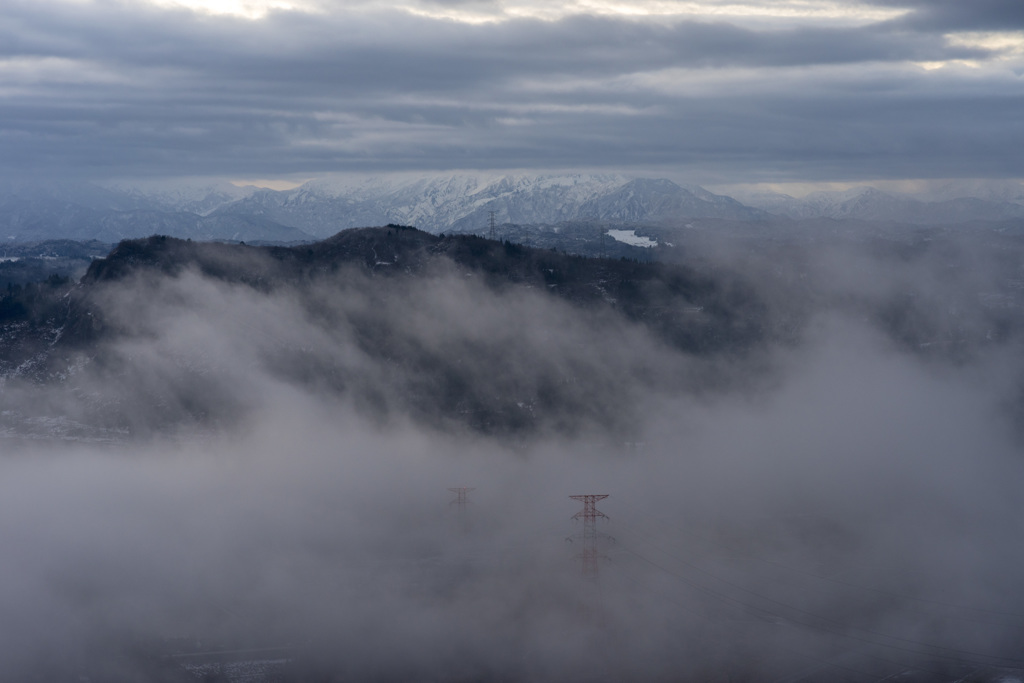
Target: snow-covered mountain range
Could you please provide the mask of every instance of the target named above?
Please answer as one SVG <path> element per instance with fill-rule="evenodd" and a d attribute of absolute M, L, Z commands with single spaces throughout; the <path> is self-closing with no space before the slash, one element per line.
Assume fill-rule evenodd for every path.
<path fill-rule="evenodd" d="M 778 193 L 741 194 L 742 201 L 695 186 L 683 186 L 669 180 L 613 174 L 532 174 L 464 173 L 424 175 L 396 174 L 374 177 L 323 177 L 288 190 L 240 187 L 225 182 L 26 185 L 0 187 L 0 240 L 22 242 L 56 238 L 93 239 L 108 242 L 157 234 L 196 239 L 292 242 L 327 237 L 345 228 L 391 224 L 414 225 L 429 232 L 486 232 L 492 213 L 498 225 L 549 225 L 579 220 L 589 223 L 671 225 L 698 218 L 745 222 L 818 219 L 876 221 L 907 224 L 950 224 L 981 221 L 1024 220 L 1024 188 L 1019 184 L 937 187 L 928 196 L 887 193 L 868 186 L 837 192 L 816 192 L 800 198 Z"/>
<path fill-rule="evenodd" d="M 736 220 L 755 220 L 768 217 L 763 211 L 742 205 L 731 198 L 713 194 L 701 188 L 685 188 L 667 180 L 638 178 L 616 175 L 457 175 L 420 178 L 373 178 L 355 183 L 316 179 L 290 191 L 261 190 L 216 209 L 210 216 L 261 216 L 324 238 L 344 228 L 393 223 L 415 226 L 432 233 L 485 231 L 492 211 L 498 224 L 548 224 L 576 220 L 632 222 L 639 221 L 659 222 L 679 216 Z"/>

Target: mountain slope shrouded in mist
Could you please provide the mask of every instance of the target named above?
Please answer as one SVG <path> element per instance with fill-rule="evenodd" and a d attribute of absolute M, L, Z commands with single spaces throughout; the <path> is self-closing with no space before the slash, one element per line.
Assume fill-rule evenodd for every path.
<path fill-rule="evenodd" d="M 1020 270 L 1024 248 L 1013 234 L 932 232 L 817 241 L 693 232 L 675 264 L 587 258 L 464 235 L 438 235 L 396 225 L 349 230 L 308 246 L 264 247 L 153 237 L 122 242 L 75 284 L 58 278 L 0 295 L 0 446 L 0 539 L 9 557 L 0 586 L 0 668 L 10 680 L 485 681 L 772 681 L 901 680 L 992 683 L 1021 674 L 1024 599 L 1020 584 L 1022 393 Z M 581 577 L 577 494 L 601 494 L 599 531 L 610 536 L 596 582 Z M 451 487 L 472 487 L 468 506 L 449 505 Z"/>
<path fill-rule="evenodd" d="M 301 247 L 257 247 L 184 241 L 165 237 L 123 242 L 105 259 L 97 260 L 64 302 L 62 319 L 41 315 L 56 341 L 10 367 L 46 383 L 59 375 L 72 385 L 78 381 L 69 368 L 85 362 L 85 373 L 135 371 L 121 356 L 141 339 L 175 337 L 181 328 L 168 322 L 177 316 L 196 317 L 200 325 L 281 326 L 296 318 L 310 335 L 252 339 L 252 361 L 282 382 L 347 397 L 378 417 L 410 412 L 431 423 L 450 422 L 489 432 L 518 432 L 550 427 L 575 431 L 590 423 L 627 430 L 639 398 L 632 395 L 633 378 L 652 388 L 696 370 L 683 368 L 674 358 L 740 358 L 766 340 L 764 307 L 749 284 L 734 276 L 700 274 L 683 266 L 578 257 L 468 236 L 439 237 L 411 228 L 396 226 L 345 231 L 325 241 Z M 208 347 L 175 349 L 179 370 L 197 381 L 150 386 L 140 395 L 106 397 L 104 405 L 122 404 L 124 427 L 134 424 L 143 405 L 161 420 L 185 419 L 216 422 L 236 403 L 209 383 L 230 385 L 230 363 L 207 357 Z M 226 292 L 228 316 L 213 315 L 193 288 Z M 618 338 L 623 353 L 607 356 L 592 349 L 587 337 Z M 686 381 L 696 387 L 711 379 L 698 373 Z"/>
<path fill-rule="evenodd" d="M 983 358 L 1015 341 L 1024 325 L 1016 255 L 1024 251 L 1013 234 L 973 232 L 969 243 L 943 231 L 883 234 L 850 242 L 841 234 L 817 246 L 800 234 L 767 242 L 758 231 L 718 239 L 706 232 L 682 233 L 675 263 L 580 257 L 467 235 L 440 236 L 396 225 L 343 231 L 326 240 L 296 247 L 261 247 L 153 237 L 122 242 L 106 258 L 94 260 L 76 287 L 57 277 L 0 295 L 4 340 L 0 365 L 9 389 L 28 381 L 63 387 L 74 412 L 89 413 L 108 428 L 143 432 L 177 423 L 213 424 L 238 417 L 247 400 L 230 389 L 234 357 L 211 356 L 207 346 L 182 343 L 148 364 L 140 361 L 149 340 L 170 343 L 194 327 L 240 347 L 237 354 L 285 385 L 352 401 L 376 420 L 410 415 L 429 424 L 463 425 L 490 434 L 597 428 L 628 434 L 653 395 L 734 391 L 773 383 L 772 357 L 804 340 L 822 314 L 863 319 L 911 357 L 961 363 Z M 107 396 L 83 388 L 95 372 L 115 381 Z M 29 412 L 12 397 L 6 421 L 23 422 Z M 263 325 L 294 332 L 281 337 L 260 332 Z M 228 307 L 224 315 L 209 302 Z"/>
<path fill-rule="evenodd" d="M 840 220 L 876 221 L 920 225 L 955 224 L 976 221 L 1020 221 L 1024 216 L 1019 184 L 1016 195 L 979 197 L 973 196 L 960 196 L 954 192 L 952 197 L 933 196 L 924 198 L 883 192 L 871 187 L 857 187 L 841 192 L 813 192 L 800 199 L 777 193 L 763 193 L 745 197 L 749 203 L 775 215 L 798 219 L 826 218 Z"/>

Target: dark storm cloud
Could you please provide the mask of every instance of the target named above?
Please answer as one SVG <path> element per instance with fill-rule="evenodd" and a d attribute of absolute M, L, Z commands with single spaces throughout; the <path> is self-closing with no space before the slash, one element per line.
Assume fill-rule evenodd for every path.
<path fill-rule="evenodd" d="M 983 143 L 974 151 L 1010 147 L 1022 134 L 1015 122 L 1000 117 L 999 97 L 1015 105 L 1020 86 L 983 77 L 981 99 L 966 93 L 979 79 L 928 76 L 905 63 L 987 59 L 1000 53 L 979 47 L 956 46 L 912 20 L 848 27 L 801 25 L 769 29 L 693 20 L 662 23 L 580 15 L 553 22 L 523 19 L 479 25 L 419 17 L 396 11 L 352 12 L 320 15 L 278 11 L 254 21 L 113 3 L 51 5 L 19 2 L 1 9 L 0 54 L 8 58 L 0 77 L 0 145 L 7 172 L 82 172 L 101 175 L 252 174 L 267 175 L 353 169 L 674 165 L 689 160 L 720 165 L 740 174 L 801 166 L 816 152 L 847 164 L 847 175 L 886 175 L 892 160 L 864 153 L 880 141 L 901 152 L 901 175 L 923 175 L 951 151 L 946 141 L 966 128 Z M 841 122 L 859 111 L 857 136 L 825 134 L 829 122 L 815 113 L 839 111 Z M 979 166 L 980 175 L 1001 175 L 1018 163 L 998 155 L 986 163 L 954 155 L 947 160 Z M 895 147 L 889 141 L 908 127 L 917 133 Z M 717 78 L 724 85 L 709 89 L 689 82 Z M 893 79 L 903 81 L 898 97 L 891 92 Z M 927 115 L 930 125 L 919 128 L 918 113 Z M 728 87 L 730 73 L 747 73 Z"/>

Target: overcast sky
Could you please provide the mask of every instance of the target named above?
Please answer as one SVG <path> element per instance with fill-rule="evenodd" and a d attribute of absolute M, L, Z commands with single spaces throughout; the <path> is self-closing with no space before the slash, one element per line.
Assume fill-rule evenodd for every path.
<path fill-rule="evenodd" d="M 329 172 L 472 169 L 566 169 L 661 172 L 706 183 L 824 181 L 853 182 L 877 179 L 1024 178 L 1024 7 L 1019 0 L 628 0 L 170 0 L 3 0 L 0 4 L 0 171 L 8 175 L 83 175 L 94 179 L 181 176 L 301 179 Z"/>

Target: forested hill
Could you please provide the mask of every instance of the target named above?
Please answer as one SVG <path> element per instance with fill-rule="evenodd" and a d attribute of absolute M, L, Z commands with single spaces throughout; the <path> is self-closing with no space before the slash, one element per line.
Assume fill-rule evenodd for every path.
<path fill-rule="evenodd" d="M 333 400 L 346 400 L 374 419 L 405 418 L 485 432 L 527 434 L 546 427 L 570 434 L 589 425 L 612 431 L 626 429 L 645 400 L 660 389 L 673 392 L 716 385 L 722 359 L 740 360 L 768 340 L 767 307 L 741 278 L 668 264 L 587 258 L 464 235 L 436 236 L 413 228 L 393 226 L 347 230 L 318 243 L 293 247 L 271 247 L 190 241 L 160 236 L 122 242 L 105 258 L 94 261 L 78 284 L 54 282 L 31 290 L 32 298 L 14 302 L 23 292 L 8 293 L 0 341 L 0 380 L 7 385 L 53 386 L 64 392 L 58 400 L 50 393 L 45 410 L 83 416 L 74 423 L 81 434 L 98 424 L 132 434 L 194 423 L 215 425 L 246 417 L 263 389 L 243 388 L 255 382 L 289 386 Z M 16 432 L 31 422 L 21 405 L 4 413 Z"/>
<path fill-rule="evenodd" d="M 607 308 L 648 326 L 671 345 L 690 353 L 736 352 L 761 339 L 764 312 L 751 286 L 723 273 L 718 278 L 675 264 L 589 258 L 466 235 L 438 236 L 406 226 L 349 229 L 314 244 L 291 247 L 268 247 L 192 241 L 160 236 L 121 242 L 107 258 L 94 261 L 82 281 L 85 292 L 97 284 L 147 273 L 175 275 L 191 268 L 208 277 L 268 289 L 321 281 L 341 272 L 354 271 L 377 278 L 405 278 L 426 277 L 455 268 L 464 277 L 475 277 L 485 287 L 498 291 L 519 287 L 542 290 L 577 306 Z M 82 341 L 85 337 L 70 335 L 66 341 Z"/>

